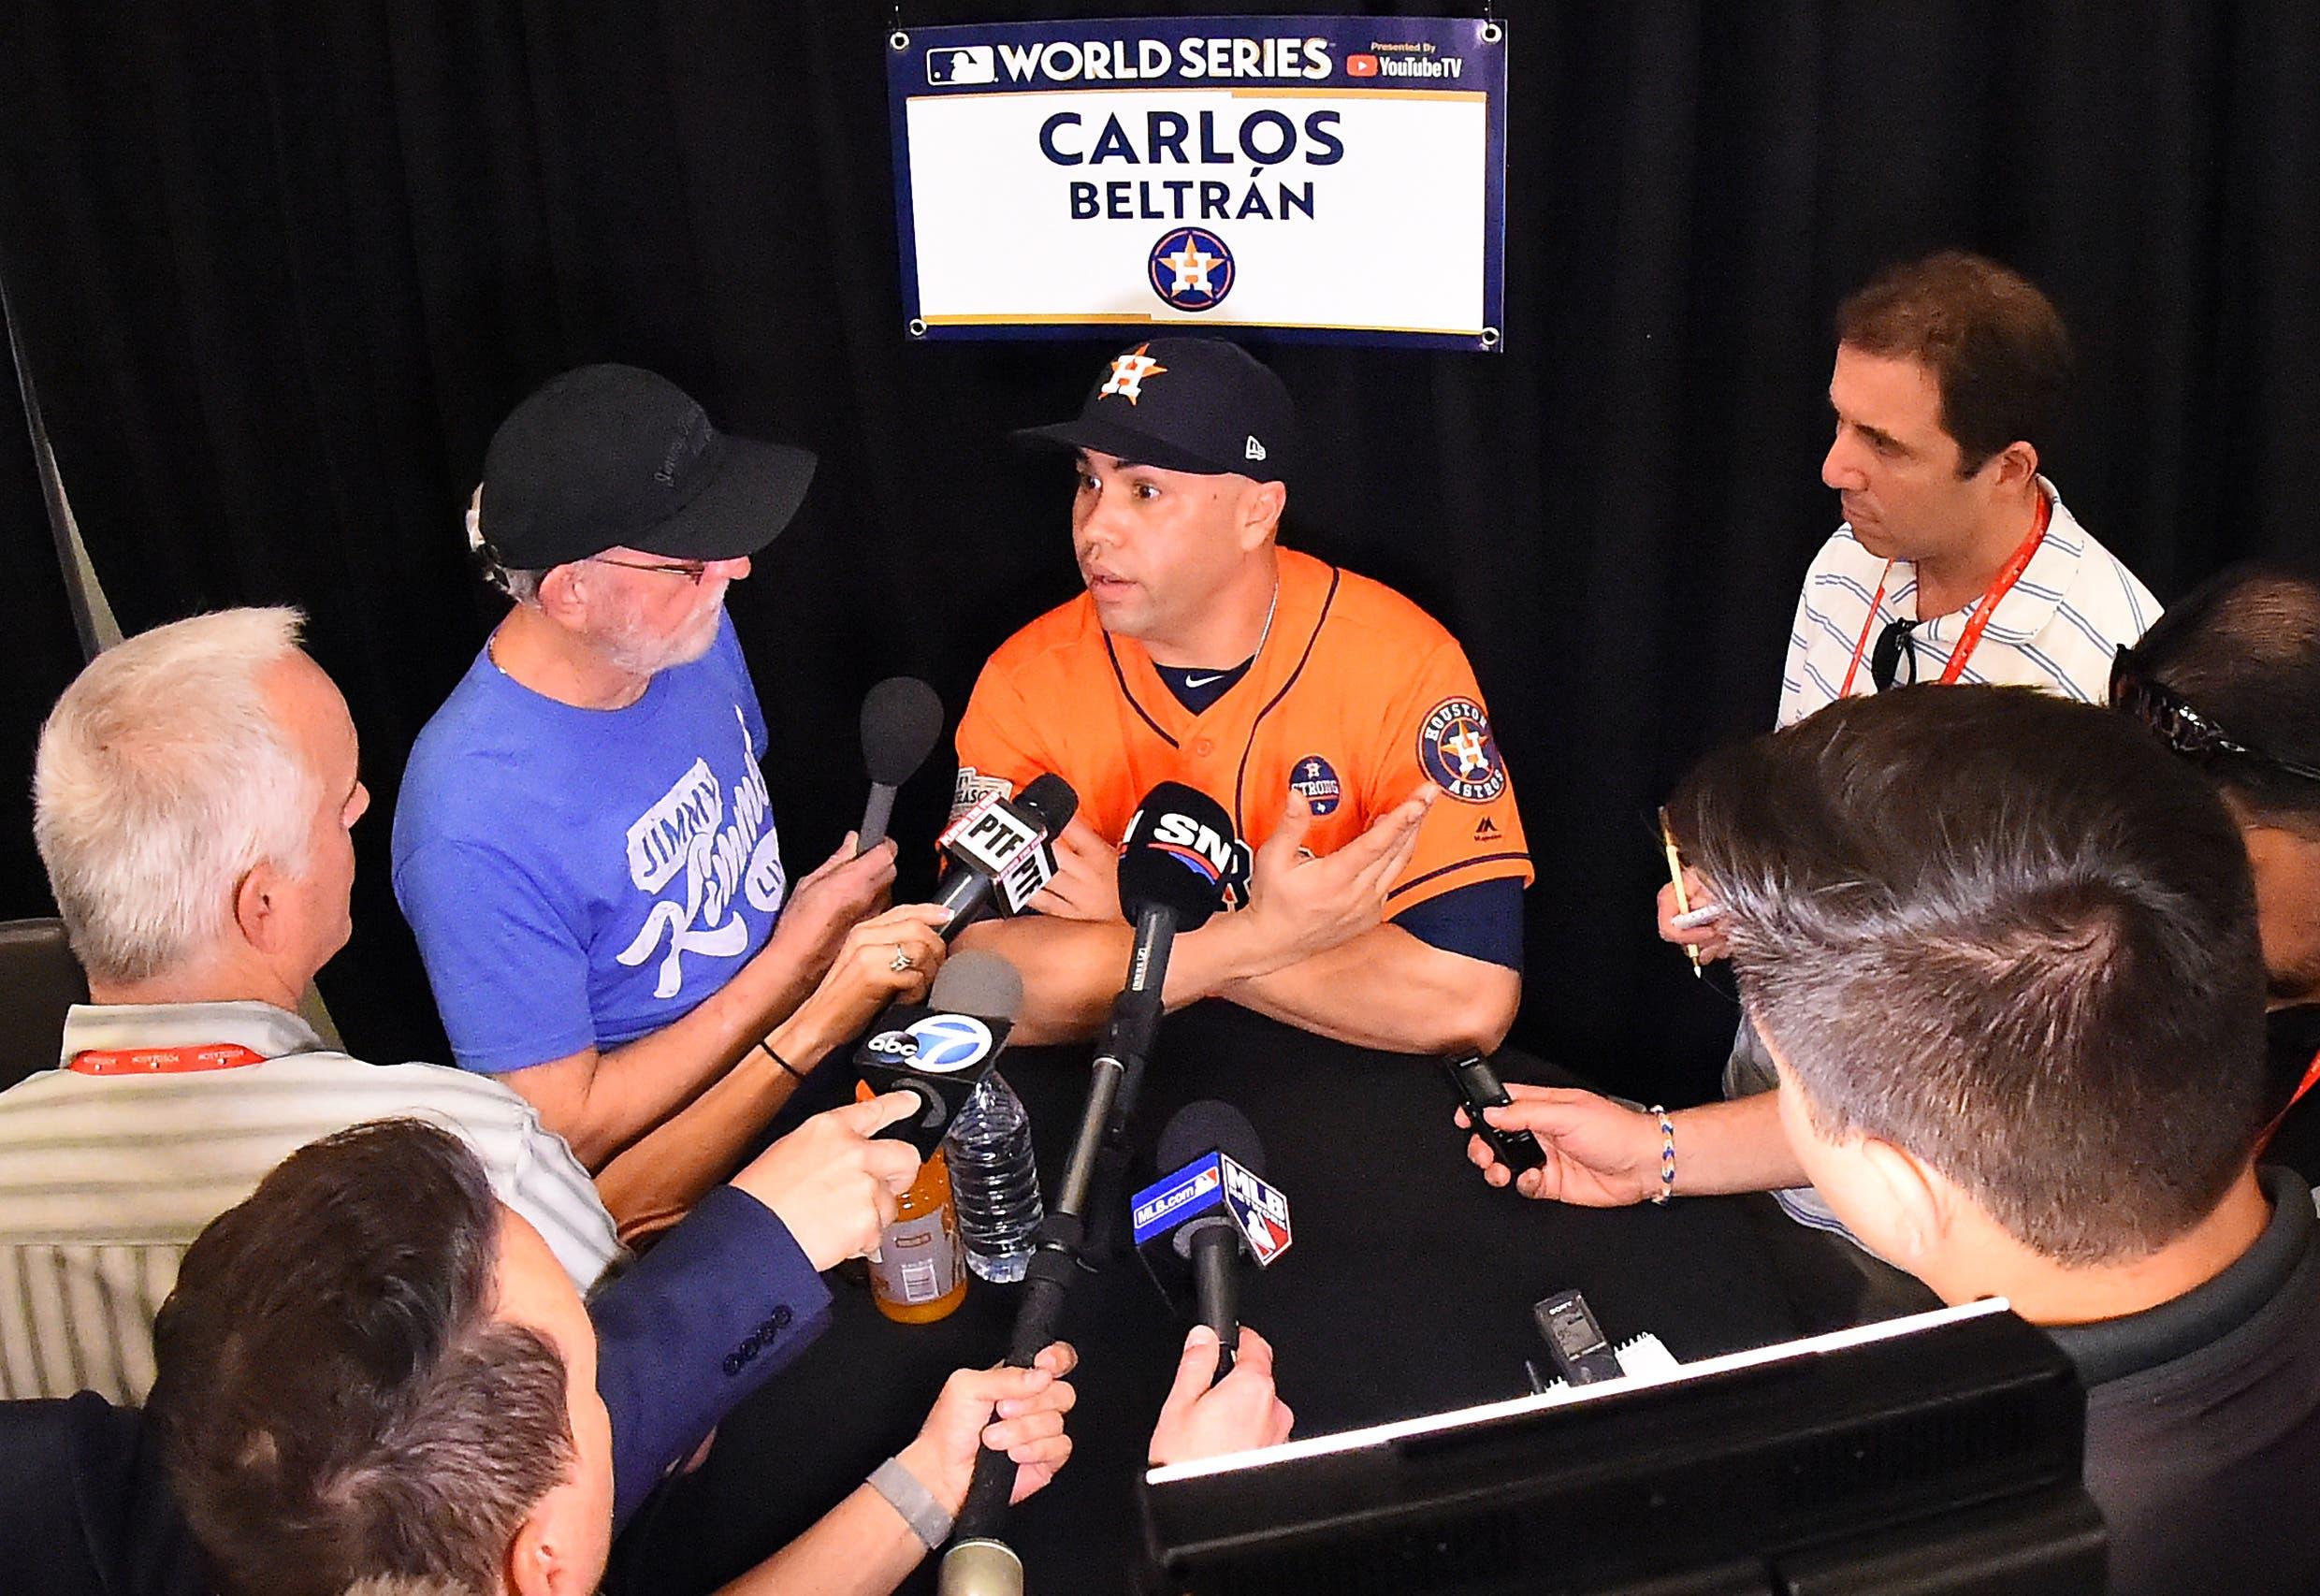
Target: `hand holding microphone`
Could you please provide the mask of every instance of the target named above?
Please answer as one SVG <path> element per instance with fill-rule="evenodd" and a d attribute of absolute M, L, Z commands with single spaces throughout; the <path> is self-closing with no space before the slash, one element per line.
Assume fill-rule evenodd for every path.
<path fill-rule="evenodd" d="M 1078 810 L 1078 795 L 1062 777 L 1050 774 L 1037 777 L 1011 798 L 993 796 L 955 818 L 938 841 L 947 864 L 935 901 L 950 914 L 943 933 L 948 938 L 985 913 L 1020 914 L 1058 872 L 1050 839 L 1061 834 Z"/>
<path fill-rule="evenodd" d="M 1274 1375 L 1274 1352 L 1269 1342 L 1249 1326 L 1240 1327 L 1237 1357 L 1229 1373 L 1219 1378 L 1222 1347 L 1215 1331 L 1204 1323 L 1190 1329 L 1176 1376 L 1149 1443 L 1148 1460 L 1153 1467 L 1188 1462 L 1282 1444 L 1291 1436 L 1294 1413 L 1278 1396 Z"/>

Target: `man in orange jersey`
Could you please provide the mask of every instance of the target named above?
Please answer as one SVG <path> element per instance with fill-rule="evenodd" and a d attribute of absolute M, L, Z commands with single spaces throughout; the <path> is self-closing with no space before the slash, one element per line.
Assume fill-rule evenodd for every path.
<path fill-rule="evenodd" d="M 1175 940 L 1165 992 L 1171 1007 L 1213 995 L 1353 1044 L 1418 1052 L 1498 1045 L 1520 996 L 1521 890 L 1533 878 L 1510 781 L 1465 655 L 1442 626 L 1389 588 L 1276 544 L 1296 422 L 1279 377 L 1233 343 L 1171 337 L 1144 342 L 1112 359 L 1076 420 L 1019 434 L 1024 441 L 1073 450 L 1079 478 L 1072 515 L 1074 551 L 1088 592 L 1018 631 L 987 662 L 957 733 L 961 806 L 1052 772 L 1079 791 L 1079 814 L 1058 842 L 1059 875 L 1033 903 L 1039 915 L 970 929 L 964 941 L 999 950 L 1025 974 L 1027 1040 L 1091 1034 L 1120 987 L 1133 939 L 1113 889 L 1115 847 L 1143 793 L 1166 779 L 1199 788 L 1232 815 L 1242 862 L 1225 914 Z"/>

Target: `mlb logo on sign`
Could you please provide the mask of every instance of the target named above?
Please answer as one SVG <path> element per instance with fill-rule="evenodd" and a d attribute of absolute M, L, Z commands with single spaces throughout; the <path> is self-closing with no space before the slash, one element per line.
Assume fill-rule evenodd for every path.
<path fill-rule="evenodd" d="M 996 65 L 993 48 L 986 44 L 929 50 L 926 53 L 926 79 L 930 85 L 961 84 L 991 84 L 996 81 Z"/>
<path fill-rule="evenodd" d="M 1380 68 L 1378 57 L 1373 54 L 1358 53 L 1348 55 L 1345 60 L 1345 65 L 1348 76 L 1356 78 L 1373 78 L 1379 76 Z"/>
<path fill-rule="evenodd" d="M 1220 1158 L 1225 1201 L 1260 1268 L 1268 1265 L 1291 1246 L 1292 1239 L 1287 1202 L 1283 1194 L 1229 1158 Z"/>

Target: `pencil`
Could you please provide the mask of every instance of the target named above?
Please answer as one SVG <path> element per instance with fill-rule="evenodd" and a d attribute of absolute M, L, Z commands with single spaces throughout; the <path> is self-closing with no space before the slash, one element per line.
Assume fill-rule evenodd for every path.
<path fill-rule="evenodd" d="M 1684 880 L 1682 860 L 1669 826 L 1666 810 L 1662 806 L 1659 816 L 1665 857 L 1679 914 L 1687 914 L 1691 910 Z M 1688 943 L 1683 946 L 1696 979 L 1704 979 L 1704 971 L 1696 946 Z"/>

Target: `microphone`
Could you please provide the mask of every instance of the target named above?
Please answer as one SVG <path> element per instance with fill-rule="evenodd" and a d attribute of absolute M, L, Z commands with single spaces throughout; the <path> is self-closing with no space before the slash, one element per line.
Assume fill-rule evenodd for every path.
<path fill-rule="evenodd" d="M 1003 1048 L 1024 998 L 1023 979 L 1013 965 L 997 953 L 971 949 L 951 954 L 939 971 L 924 1005 L 892 1005 L 880 1016 L 856 1052 L 855 1065 L 863 1082 L 877 1094 L 907 1089 L 921 1098 L 921 1112 L 880 1129 L 878 1138 L 908 1140 L 923 1159 L 930 1156 Z"/>
<path fill-rule="evenodd" d="M 1017 915 L 1057 872 L 1050 840 L 1066 826 L 1080 805 L 1076 792 L 1063 777 L 1049 773 L 1036 778 L 1012 799 L 994 794 L 959 815 L 938 838 L 938 846 L 950 864 L 938 883 L 934 901 L 951 914 L 942 930 L 947 939 L 993 907 L 1003 914 Z"/>
<path fill-rule="evenodd" d="M 1212 799 L 1181 783 L 1163 783 L 1152 790 L 1127 825 L 1118 870 L 1121 903 L 1137 928 L 1125 982 L 1093 1065 L 1089 1092 L 1054 1204 L 1041 1223 L 1038 1245 L 1026 1268 L 1006 1359 L 1009 1366 L 1029 1368 L 1060 1322 L 1066 1286 L 1076 1271 L 1099 1158 L 1125 1159 L 1121 1147 L 1125 1122 L 1160 1018 L 1167 961 L 1174 936 L 1204 924 L 1220 905 L 1235 849 L 1230 818 Z M 1020 1566 L 996 1533 L 1011 1495 L 1016 1471 L 1008 1454 L 982 1447 L 942 1566 L 943 1596 L 990 1590 Z M 1035 796 L 1036 781 L 1022 797 Z"/>
<path fill-rule="evenodd" d="M 1162 994 L 1168 954 L 1175 935 L 1201 927 L 1220 906 L 1235 849 L 1233 825 L 1223 807 L 1199 791 L 1180 783 L 1164 782 L 1151 790 L 1127 825 L 1118 867 L 1118 896 L 1137 933 L 1124 986 L 1115 1004 L 1098 1055 L 1135 1069 L 1149 1053 L 1162 1011 Z"/>
<path fill-rule="evenodd" d="M 871 687 L 863 703 L 860 722 L 862 747 L 871 785 L 858 835 L 858 853 L 866 852 L 885 837 L 896 791 L 922 763 L 940 736 L 945 713 L 934 688 L 915 677 L 894 675 Z"/>
<path fill-rule="evenodd" d="M 1160 1166 L 1174 1171 L 1131 1198 L 1135 1242 L 1164 1293 L 1177 1300 L 1185 1264 L 1190 1265 L 1199 1320 L 1216 1330 L 1221 1344 L 1216 1377 L 1230 1371 L 1238 1339 L 1239 1268 L 1245 1257 L 1265 1268 L 1289 1248 L 1293 1238 L 1285 1197 L 1262 1180 L 1266 1161 L 1256 1133 L 1243 1113 L 1227 1104 L 1210 1100 L 1188 1104 L 1166 1126 L 1157 1144 Z"/>

